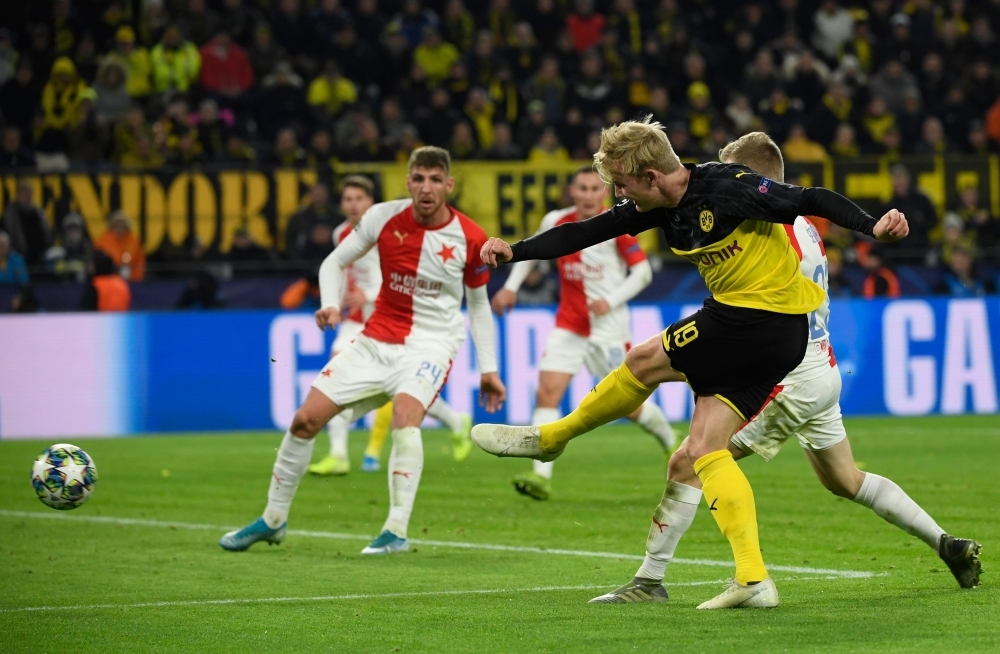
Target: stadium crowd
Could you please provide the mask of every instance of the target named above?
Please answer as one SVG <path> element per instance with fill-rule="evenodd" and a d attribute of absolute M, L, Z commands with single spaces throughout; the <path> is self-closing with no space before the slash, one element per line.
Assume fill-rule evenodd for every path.
<path fill-rule="evenodd" d="M 990 154 L 1000 150 L 1000 0 L 757 0 L 746 2 L 667 0 L 54 0 L 13 6 L 0 20 L 0 171 L 62 171 L 78 166 L 150 170 L 215 162 L 231 166 L 319 166 L 340 162 L 403 161 L 423 143 L 447 147 L 455 160 L 583 161 L 597 149 L 601 126 L 648 113 L 665 125 L 676 152 L 688 160 L 714 160 L 720 147 L 741 134 L 764 129 L 783 147 L 790 182 L 798 179 L 795 164 L 871 155 Z M 992 292 L 1000 243 L 1000 219 L 972 186 L 942 216 L 902 166 L 892 168 L 893 198 L 886 204 L 905 212 L 912 230 L 905 248 L 883 250 L 824 224 L 833 295 L 851 292 L 839 273 L 844 265 L 864 269 L 863 295 L 899 295 L 898 265 L 940 269 L 935 290 L 957 296 Z M 105 253 L 120 276 L 136 282 L 144 278 L 146 257 L 125 213 L 109 215 L 109 230 L 92 242 L 79 215 L 69 214 L 51 228 L 25 185 L 7 206 L 0 225 L 0 284 L 26 285 L 29 271 L 81 279 L 94 277 L 94 252 Z M 281 253 L 260 247 L 243 231 L 225 255 L 205 251 L 194 237 L 178 252 L 156 252 L 155 257 L 192 261 L 216 257 L 252 266 L 282 259 L 318 263 L 332 248 L 330 233 L 339 220 L 333 189 L 321 182 L 290 222 Z"/>

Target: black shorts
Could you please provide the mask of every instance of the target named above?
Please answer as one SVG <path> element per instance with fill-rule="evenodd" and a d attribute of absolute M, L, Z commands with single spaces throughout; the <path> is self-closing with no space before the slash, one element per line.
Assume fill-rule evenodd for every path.
<path fill-rule="evenodd" d="M 709 297 L 698 312 L 671 325 L 662 335 L 661 342 L 671 362 L 672 368 L 686 375 L 688 382 L 696 394 L 716 396 L 728 404 L 747 421 L 760 410 L 774 389 L 786 375 L 802 362 L 808 342 L 808 322 L 805 314 L 790 315 L 755 309 L 727 306 Z"/>

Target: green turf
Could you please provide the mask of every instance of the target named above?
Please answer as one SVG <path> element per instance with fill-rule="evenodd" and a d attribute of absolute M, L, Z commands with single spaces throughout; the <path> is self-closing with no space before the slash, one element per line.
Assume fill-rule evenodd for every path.
<path fill-rule="evenodd" d="M 1000 417 L 849 420 L 855 454 L 865 467 L 896 480 L 948 530 L 984 542 L 984 586 L 963 592 L 930 549 L 853 503 L 832 497 L 818 485 L 797 447 L 790 447 L 770 465 L 754 459 L 743 464 L 755 489 L 764 557 L 769 563 L 876 572 L 884 575 L 865 579 L 817 579 L 815 574 L 775 573 L 783 603 L 777 610 L 702 612 L 693 607 L 722 589 L 717 585 L 678 585 L 725 579 L 731 569 L 675 563 L 668 571 L 668 605 L 590 606 L 585 601 L 630 579 L 639 562 L 631 560 L 417 545 L 413 553 L 373 559 L 358 555 L 365 540 L 291 536 L 280 547 L 256 546 L 246 553 L 225 553 L 216 544 L 223 531 L 119 524 L 71 519 L 98 516 L 239 526 L 255 518 L 263 508 L 278 434 L 198 435 L 75 441 L 94 457 L 101 477 L 91 501 L 65 518 L 35 500 L 29 482 L 30 463 L 46 442 L 0 442 L 0 511 L 29 511 L 58 519 L 0 515 L 0 651 L 263 651 L 596 651 L 1000 651 L 1000 587 L 997 583 L 1000 501 L 996 472 Z M 540 504 L 512 493 L 510 476 L 530 468 L 527 461 L 494 459 L 478 451 L 463 465 L 450 461 L 443 432 L 425 433 L 426 467 L 410 531 L 411 538 L 642 554 L 646 530 L 663 488 L 663 461 L 654 442 L 631 426 L 607 428 L 574 442 L 557 464 L 553 500 Z M 385 475 L 354 472 L 344 478 L 306 478 L 299 488 L 290 528 L 374 536 L 388 511 Z M 584 589 L 171 606 L 90 608 L 36 612 L 10 611 L 24 607 L 385 594 L 594 585 Z M 678 550 L 678 557 L 728 560 L 732 553 L 704 508 Z M 353 462 L 360 462 L 364 437 L 352 438 Z"/>

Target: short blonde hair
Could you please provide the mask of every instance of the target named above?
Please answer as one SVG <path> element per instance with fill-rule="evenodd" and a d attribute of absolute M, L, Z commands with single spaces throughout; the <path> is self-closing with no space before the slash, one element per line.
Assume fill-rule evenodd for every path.
<path fill-rule="evenodd" d="M 765 132 L 751 132 L 730 143 L 719 151 L 719 161 L 742 164 L 761 175 L 779 182 L 784 182 L 784 166 L 782 154 L 776 143 Z"/>
<path fill-rule="evenodd" d="M 606 183 L 613 183 L 612 179 L 616 174 L 639 178 L 648 169 L 654 169 L 666 175 L 680 169 L 681 164 L 668 139 L 663 126 L 649 115 L 641 121 L 627 121 L 602 130 L 600 150 L 594 154 L 594 167 Z"/>

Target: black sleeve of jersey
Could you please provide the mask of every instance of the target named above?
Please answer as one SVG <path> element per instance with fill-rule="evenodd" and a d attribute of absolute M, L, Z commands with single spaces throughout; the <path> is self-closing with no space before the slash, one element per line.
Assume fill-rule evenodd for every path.
<path fill-rule="evenodd" d="M 729 211 L 750 218 L 777 223 L 792 224 L 799 215 L 811 215 L 827 219 L 840 226 L 872 236 L 877 221 L 844 196 L 828 189 L 812 187 L 805 188 L 786 184 L 765 178 L 743 166 L 719 166 L 710 174 L 716 184 L 716 193 L 726 204 Z"/>
<path fill-rule="evenodd" d="M 634 220 L 632 216 L 642 216 L 633 209 L 627 210 L 631 203 L 624 203 L 586 220 L 565 223 L 512 245 L 513 256 L 511 263 L 526 260 L 554 259 L 571 254 L 592 246 L 631 232 L 632 228 L 643 222 Z M 644 231 L 650 227 L 644 227 L 638 231 Z"/>
<path fill-rule="evenodd" d="M 813 187 L 803 189 L 799 210 L 800 215 L 810 215 L 825 218 L 842 227 L 863 233 L 869 236 L 873 236 L 873 229 L 878 221 L 847 198 L 833 191 L 823 188 Z"/>

